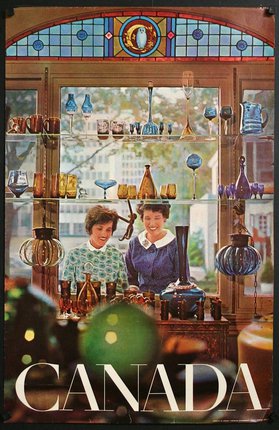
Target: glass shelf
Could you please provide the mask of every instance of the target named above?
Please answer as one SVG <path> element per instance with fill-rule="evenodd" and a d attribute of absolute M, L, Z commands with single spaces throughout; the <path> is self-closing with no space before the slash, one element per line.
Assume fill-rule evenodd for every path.
<path fill-rule="evenodd" d="M 58 202 L 68 204 L 100 204 L 98 203 L 106 204 L 116 204 L 127 203 L 127 199 L 107 199 L 89 198 L 91 197 L 83 198 L 78 198 L 74 199 L 68 198 L 35 198 L 31 196 L 23 196 L 19 198 L 13 197 L 5 197 L 6 202 L 16 203 L 47 202 Z M 159 204 L 166 203 L 178 205 L 210 204 L 216 204 L 221 203 L 222 205 L 233 204 L 238 200 L 223 200 L 215 198 L 211 198 L 209 199 L 168 199 L 170 200 L 152 199 L 145 200 L 139 199 L 131 199 L 130 202 L 136 204 L 142 203 L 143 202 L 147 204 Z M 251 205 L 266 204 L 273 201 L 273 194 L 268 196 L 264 196 L 263 199 L 249 199 L 245 200 L 245 203 Z"/>

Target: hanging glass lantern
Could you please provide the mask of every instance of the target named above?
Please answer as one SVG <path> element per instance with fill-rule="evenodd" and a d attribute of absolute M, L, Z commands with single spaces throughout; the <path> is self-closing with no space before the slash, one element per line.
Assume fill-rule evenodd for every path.
<path fill-rule="evenodd" d="M 64 249 L 61 243 L 57 238 L 53 238 L 53 232 L 56 228 L 48 227 L 33 228 L 35 237 L 27 240 L 23 242 L 21 246 L 19 251 L 19 255 L 22 261 L 26 264 L 30 266 L 41 266 L 48 267 L 55 266 L 63 260 L 65 253 Z"/>
<path fill-rule="evenodd" d="M 231 234 L 231 245 L 224 246 L 217 252 L 215 262 L 215 267 L 222 273 L 226 275 L 248 275 L 255 274 L 258 270 L 260 266 L 262 261 L 260 253 L 252 246 L 248 244 L 248 242 L 250 235 L 237 233 L 238 234 Z"/>

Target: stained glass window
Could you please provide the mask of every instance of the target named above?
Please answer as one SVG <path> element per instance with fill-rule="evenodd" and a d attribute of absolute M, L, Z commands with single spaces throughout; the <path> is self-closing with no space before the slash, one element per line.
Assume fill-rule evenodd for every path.
<path fill-rule="evenodd" d="M 76 58 L 123 59 L 131 57 L 137 59 L 141 58 L 152 57 L 156 60 L 162 58 L 192 58 L 209 57 L 217 59 L 236 58 L 241 59 L 249 57 L 264 58 L 274 56 L 274 50 L 272 46 L 263 40 L 224 23 L 216 23 L 209 20 L 185 18 L 177 14 L 177 17 L 162 16 L 162 13 L 152 16 L 147 16 L 143 14 L 128 16 L 118 14 L 117 16 L 97 17 L 90 18 L 58 24 L 35 31 L 31 34 L 25 35 L 15 41 L 10 42 L 6 52 L 7 57 L 29 57 Z"/>

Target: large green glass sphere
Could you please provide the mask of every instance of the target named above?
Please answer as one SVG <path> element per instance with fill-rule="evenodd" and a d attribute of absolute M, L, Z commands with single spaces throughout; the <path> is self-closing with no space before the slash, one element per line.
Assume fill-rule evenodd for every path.
<path fill-rule="evenodd" d="M 87 329 L 80 338 L 80 352 L 85 364 L 88 365 L 96 376 L 103 376 L 103 366 L 96 366 L 96 364 L 111 364 L 118 373 L 122 376 L 130 376 L 135 374 L 136 368 L 130 364 L 144 364 L 148 366 L 141 366 L 142 372 L 155 362 L 159 352 L 160 343 L 156 325 L 154 319 L 148 315 L 136 305 L 123 303 L 121 303 L 97 309 L 94 313 Z"/>

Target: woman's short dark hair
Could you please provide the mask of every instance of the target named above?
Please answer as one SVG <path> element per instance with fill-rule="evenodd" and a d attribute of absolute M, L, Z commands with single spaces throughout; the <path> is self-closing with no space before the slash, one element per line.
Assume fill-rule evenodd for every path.
<path fill-rule="evenodd" d="M 167 219 L 169 218 L 170 210 L 171 205 L 168 203 L 158 204 L 140 203 L 137 207 L 137 212 L 140 216 L 140 217 L 143 222 L 143 217 L 145 209 L 146 210 L 150 210 L 153 212 L 160 212 L 163 216 L 163 217 Z"/>
<path fill-rule="evenodd" d="M 117 212 L 106 207 L 101 205 L 96 205 L 88 210 L 86 215 L 85 222 L 85 229 L 86 231 L 90 236 L 92 228 L 95 224 L 105 224 L 111 221 L 112 221 L 112 229 L 113 233 L 117 228 L 118 216 Z"/>

